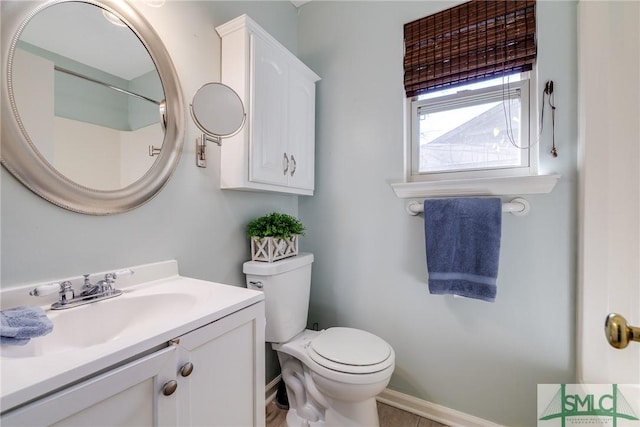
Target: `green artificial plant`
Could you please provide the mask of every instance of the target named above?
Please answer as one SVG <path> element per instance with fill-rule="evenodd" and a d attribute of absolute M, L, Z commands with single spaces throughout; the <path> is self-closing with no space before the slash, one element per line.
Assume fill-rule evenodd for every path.
<path fill-rule="evenodd" d="M 296 218 L 287 214 L 274 212 L 269 214 L 256 218 L 249 222 L 247 226 L 247 235 L 250 237 L 256 237 L 261 238 L 266 237 L 285 238 L 289 238 L 295 235 L 304 235 L 305 228 L 301 222 Z"/>

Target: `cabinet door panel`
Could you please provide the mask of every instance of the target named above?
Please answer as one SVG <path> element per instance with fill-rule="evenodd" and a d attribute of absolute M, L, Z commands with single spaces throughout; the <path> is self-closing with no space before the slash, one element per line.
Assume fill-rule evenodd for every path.
<path fill-rule="evenodd" d="M 288 150 L 293 159 L 291 160 L 289 186 L 299 188 L 314 190 L 315 115 L 315 84 L 293 67 L 289 71 L 289 103 Z"/>
<path fill-rule="evenodd" d="M 146 425 L 144 426 L 176 425 L 176 396 L 163 396 L 160 389 L 165 382 L 175 378 L 175 347 L 169 347 L 155 353 L 114 369 L 9 413 L 2 417 L 2 426 L 9 426 L 123 426 Z"/>
<path fill-rule="evenodd" d="M 251 134 L 253 139 L 260 143 L 251 144 L 250 181 L 270 184 L 286 185 L 288 177 L 284 172 L 287 167 L 287 159 L 285 159 L 287 134 L 285 125 L 287 110 L 287 66 L 286 57 L 266 41 L 252 34 L 251 39 L 252 58 L 254 62 L 252 66 L 251 82 L 253 86 L 251 91 L 250 112 L 252 130 Z"/>
<path fill-rule="evenodd" d="M 60 421 L 51 425 L 57 427 L 78 427 L 108 425 L 111 426 L 131 426 L 135 425 L 142 426 L 146 425 L 149 426 L 154 425 L 154 415 L 153 400 L 149 398 L 154 394 L 154 381 L 150 378 L 95 404 Z M 122 404 L 127 401 L 126 405 Z"/>
<path fill-rule="evenodd" d="M 238 427 L 263 426 L 265 422 L 264 377 L 264 304 L 257 304 L 180 337 L 178 359 L 178 370 L 186 363 L 192 363 L 194 371 L 186 377 L 178 376 L 179 389 L 178 418 L 181 425 Z"/>
<path fill-rule="evenodd" d="M 253 363 L 253 336 L 251 323 L 246 323 L 198 347 L 191 352 L 190 359 L 194 366 L 194 373 L 188 378 L 190 392 L 189 411 L 191 415 L 191 425 L 200 425 L 239 426 L 244 427 L 254 425 L 253 392 L 253 382 L 254 372 L 250 368 Z"/>

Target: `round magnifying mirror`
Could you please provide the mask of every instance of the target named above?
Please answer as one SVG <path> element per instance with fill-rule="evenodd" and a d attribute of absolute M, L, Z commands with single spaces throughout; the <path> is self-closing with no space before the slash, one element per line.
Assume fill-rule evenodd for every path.
<path fill-rule="evenodd" d="M 232 136 L 242 128 L 246 117 L 242 101 L 236 92 L 228 86 L 221 83 L 207 83 L 200 88 L 193 97 L 193 101 L 191 105 L 191 110 L 192 116 L 197 126 L 207 135 L 213 137 L 215 142 L 219 143 L 219 138 Z"/>

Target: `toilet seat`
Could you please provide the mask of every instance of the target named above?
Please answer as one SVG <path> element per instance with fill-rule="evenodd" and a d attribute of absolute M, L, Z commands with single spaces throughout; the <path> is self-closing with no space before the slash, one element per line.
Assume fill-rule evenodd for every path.
<path fill-rule="evenodd" d="M 385 360 L 369 365 L 349 365 L 336 362 L 324 357 L 312 348 L 311 344 L 315 339 L 334 328 L 321 331 L 305 330 L 290 340 L 284 343 L 272 343 L 272 348 L 279 353 L 288 355 L 298 360 L 311 371 L 312 376 L 318 375 L 340 383 L 356 385 L 364 385 L 386 380 L 390 378 L 395 366 L 395 354 L 392 347 L 383 340 L 377 337 L 389 350 L 390 354 Z M 329 339 L 335 332 L 331 332 L 328 335 Z M 322 347 L 322 340 L 316 345 Z M 348 328 L 336 328 L 340 329 L 350 329 Z"/>
<path fill-rule="evenodd" d="M 380 338 L 368 332 L 352 328 L 334 327 L 323 331 L 311 340 L 306 347 L 307 353 L 312 360 L 323 367 L 339 372 L 354 374 L 363 374 L 372 373 L 384 370 L 394 363 L 392 356 L 392 350 L 389 344 Z"/>

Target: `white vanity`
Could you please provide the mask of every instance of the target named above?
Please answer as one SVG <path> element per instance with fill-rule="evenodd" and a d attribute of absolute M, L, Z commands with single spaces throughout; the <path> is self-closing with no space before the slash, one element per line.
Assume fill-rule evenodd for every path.
<path fill-rule="evenodd" d="M 125 292 L 119 297 L 64 310 L 50 310 L 48 305 L 56 299 L 56 295 L 36 299 L 27 294 L 38 283 L 2 291 L 2 309 L 22 305 L 43 305 L 54 325 L 53 333 L 33 339 L 25 346 L 0 346 L 1 425 L 82 425 L 137 426 L 170 425 L 264 426 L 265 422 L 264 349 L 264 293 L 237 287 L 178 276 L 177 262 L 168 261 L 134 267 L 134 276 L 117 281 L 116 286 Z"/>

